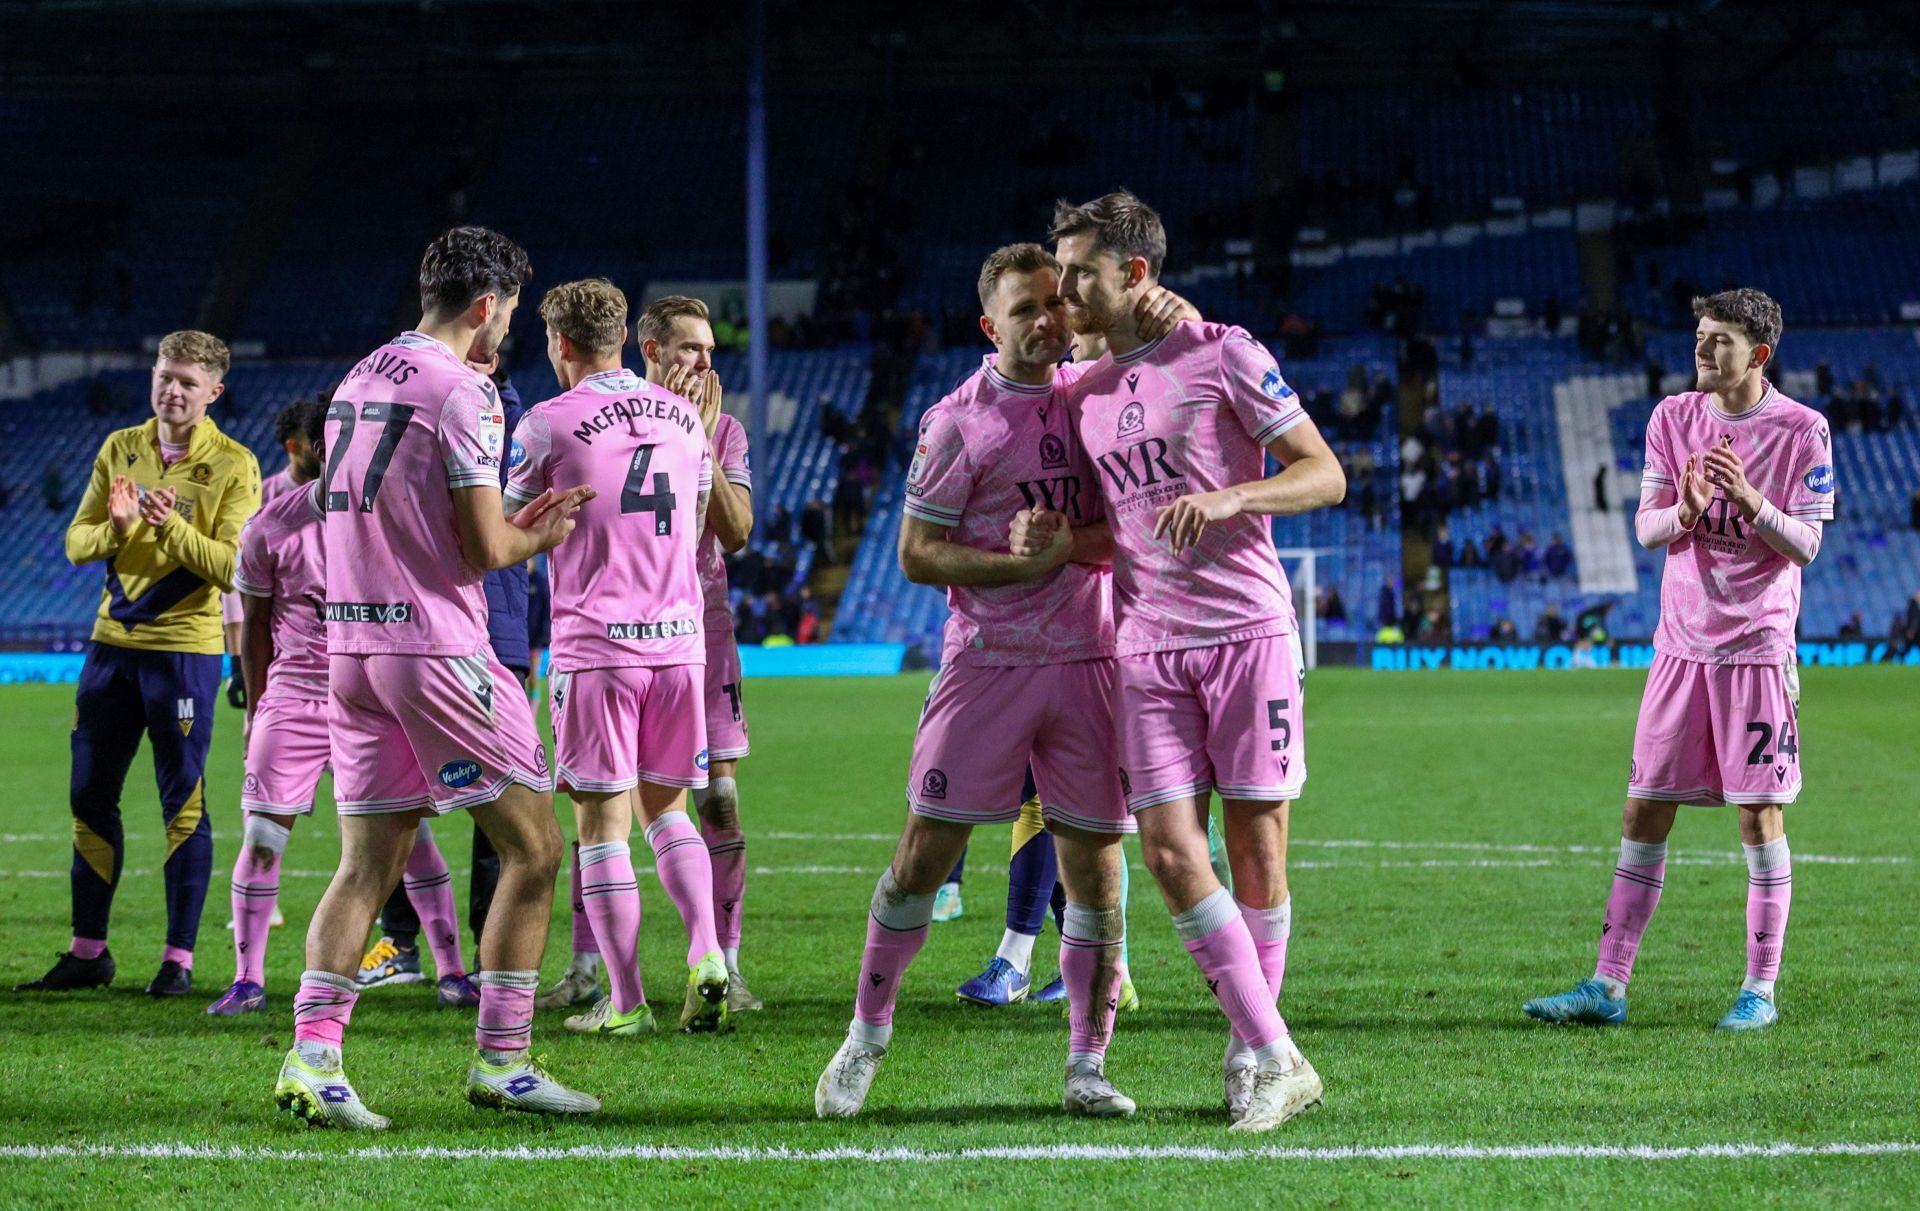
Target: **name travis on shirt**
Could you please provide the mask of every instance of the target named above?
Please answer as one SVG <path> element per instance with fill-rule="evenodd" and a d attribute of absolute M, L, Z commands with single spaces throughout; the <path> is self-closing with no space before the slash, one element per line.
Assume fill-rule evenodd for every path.
<path fill-rule="evenodd" d="M 613 640 L 646 640 L 663 639 L 696 634 L 698 630 L 697 622 L 690 618 L 679 618 L 662 621 L 649 621 L 608 623 L 606 630 L 607 638 Z"/>
<path fill-rule="evenodd" d="M 618 423 L 634 420 L 657 420 L 678 425 L 685 433 L 692 434 L 698 417 L 673 402 L 649 398 L 629 397 L 608 402 L 571 432 L 575 438 L 590 445 L 594 438 Z"/>
<path fill-rule="evenodd" d="M 378 603 L 344 602 L 327 601 L 322 612 L 323 621 L 330 623 L 405 624 L 411 622 L 414 612 L 414 604 L 407 602 Z"/>

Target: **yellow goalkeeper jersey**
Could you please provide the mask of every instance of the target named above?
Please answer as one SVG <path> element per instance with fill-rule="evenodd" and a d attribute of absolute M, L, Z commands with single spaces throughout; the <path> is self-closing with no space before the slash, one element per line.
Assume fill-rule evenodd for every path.
<path fill-rule="evenodd" d="M 104 560 L 105 582 L 92 637 L 96 641 L 126 648 L 216 654 L 224 652 L 220 593 L 232 587 L 240 531 L 259 507 L 261 484 L 257 460 L 248 448 L 221 432 L 211 419 L 202 419 L 191 431 L 187 455 L 170 466 L 163 464 L 155 420 L 114 432 L 106 439 L 94 463 L 89 483 L 66 534 L 66 555 L 76 566 Z M 137 519 L 124 537 L 115 530 L 108 513 L 108 492 L 117 476 L 126 476 L 146 492 L 172 487 L 177 494 L 173 515 L 159 529 Z"/>

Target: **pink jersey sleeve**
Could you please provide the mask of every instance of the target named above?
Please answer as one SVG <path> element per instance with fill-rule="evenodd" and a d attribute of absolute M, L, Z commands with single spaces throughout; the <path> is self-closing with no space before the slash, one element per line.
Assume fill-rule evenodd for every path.
<path fill-rule="evenodd" d="M 975 474 L 959 423 L 949 409 L 936 406 L 923 420 L 914 458 L 908 473 L 904 510 L 909 515 L 949 529 L 959 524 L 973 490 Z"/>
<path fill-rule="evenodd" d="M 539 407 L 525 414 L 515 432 L 510 459 L 512 463 L 506 490 L 506 504 L 515 510 L 538 498 L 552 485 L 550 468 L 552 448 L 551 429 L 548 414 Z"/>
<path fill-rule="evenodd" d="M 1786 517 L 1802 521 L 1832 521 L 1834 517 L 1837 483 L 1830 450 L 1830 429 L 1823 420 L 1805 432 L 1795 448 L 1795 462 L 1792 467 L 1793 481 L 1783 500 L 1773 502 Z"/>
<path fill-rule="evenodd" d="M 1242 330 L 1234 329 L 1220 345 L 1220 388 L 1224 397 L 1256 444 L 1264 447 L 1308 418 L 1300 397 L 1284 378 L 1270 350 Z"/>
<path fill-rule="evenodd" d="M 1651 484 L 1677 493 L 1680 479 L 1685 465 L 1685 455 L 1674 457 L 1665 421 L 1666 411 L 1664 404 L 1656 408 L 1649 418 L 1645 439 L 1645 450 L 1642 474 L 1643 485 Z"/>
<path fill-rule="evenodd" d="M 438 435 L 440 452 L 445 465 L 449 488 L 498 487 L 500 469 L 505 450 L 505 416 L 497 400 L 477 383 L 462 382 L 454 388 L 441 411 Z"/>
<path fill-rule="evenodd" d="M 256 523 L 260 515 L 256 514 L 256 522 L 250 522 L 244 529 L 241 536 L 234 584 L 236 592 L 249 596 L 268 598 L 273 597 L 275 580 L 273 555 L 265 532 L 268 527 Z"/>
<path fill-rule="evenodd" d="M 747 436 L 744 426 L 729 418 L 724 418 L 720 426 L 719 436 L 720 460 L 718 472 L 732 483 L 751 491 L 752 483 Z"/>
<path fill-rule="evenodd" d="M 713 485 L 714 477 L 714 465 L 711 447 L 703 447 L 697 482 L 698 490 L 702 492 L 710 491 Z"/>

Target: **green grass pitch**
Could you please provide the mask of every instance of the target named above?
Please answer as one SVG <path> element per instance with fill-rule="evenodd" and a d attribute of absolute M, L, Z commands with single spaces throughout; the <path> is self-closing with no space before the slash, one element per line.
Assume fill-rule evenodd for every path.
<path fill-rule="evenodd" d="M 741 768 L 751 867 L 743 966 L 769 1006 L 728 1038 L 574 1039 L 543 1013 L 535 1043 L 561 1077 L 607 1100 L 597 1122 L 561 1124 L 470 1109 L 461 1098 L 472 1014 L 436 1009 L 424 987 L 375 990 L 361 999 L 347 1045 L 348 1072 L 395 1129 L 376 1139 L 305 1131 L 270 1107 L 306 920 L 338 852 L 330 811 L 295 830 L 268 967 L 269 1012 L 237 1020 L 202 1013 L 232 974 L 226 887 L 238 831 L 239 719 L 222 706 L 209 785 L 218 850 L 192 998 L 161 1004 L 139 995 L 161 946 L 160 825 L 143 750 L 126 796 L 129 854 L 111 941 L 122 977 L 111 991 L 32 998 L 0 991 L 0 1201 L 9 1206 L 356 1205 L 1096 1205 L 1914 1205 L 1920 1202 L 1920 820 L 1920 683 L 1902 669 L 1808 670 L 1801 742 L 1807 790 L 1788 820 L 1798 871 L 1777 1029 L 1733 1038 L 1712 1031 L 1742 977 L 1745 879 L 1731 809 L 1682 813 L 1664 899 L 1641 954 L 1626 1030 L 1553 1030 L 1521 1019 L 1522 999 L 1569 986 L 1591 970 L 1642 677 L 1632 673 L 1387 675 L 1323 669 L 1309 681 L 1310 784 L 1294 815 L 1295 932 L 1281 1010 L 1328 1083 L 1324 1107 L 1255 1141 L 1227 1135 L 1217 1070 L 1225 1030 L 1135 853 L 1129 930 L 1144 1009 L 1122 1018 L 1108 1067 L 1143 1109 L 1130 1122 L 1074 1122 L 1058 1109 L 1065 1022 L 1040 1005 L 985 1012 L 955 1004 L 952 988 L 983 965 L 1001 932 L 1007 830 L 976 836 L 963 920 L 937 927 L 906 982 L 894 1045 L 860 1121 L 814 1121 L 811 1087 L 848 1021 L 867 898 L 903 816 L 901 790 L 924 679 L 756 682 L 749 695 L 756 753 Z M 42 971 L 67 938 L 69 686 L 0 689 L 0 901 L 6 986 Z M 683 932 L 658 884 L 644 875 L 643 955 L 652 999 L 670 1011 L 682 985 Z M 464 900 L 468 823 L 453 818 L 437 825 Z M 546 978 L 564 966 L 569 924 L 555 913 Z M 1771 1155 L 1711 1155 L 1705 1145 L 1792 1147 Z M 1036 977 L 1054 974 L 1052 929 L 1036 950 Z M 1821 1145 L 1889 1145 L 1907 1150 L 1819 1152 Z"/>

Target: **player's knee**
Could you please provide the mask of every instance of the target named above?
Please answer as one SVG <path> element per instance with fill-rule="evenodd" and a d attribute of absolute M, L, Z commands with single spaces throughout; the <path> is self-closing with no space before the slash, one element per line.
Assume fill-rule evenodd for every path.
<path fill-rule="evenodd" d="M 1149 839 L 1143 837 L 1141 847 L 1143 861 L 1156 881 L 1164 885 L 1170 881 L 1179 881 L 1207 864 L 1204 851 L 1199 854 L 1197 863 L 1189 847 L 1170 839 L 1155 838 Z"/>

